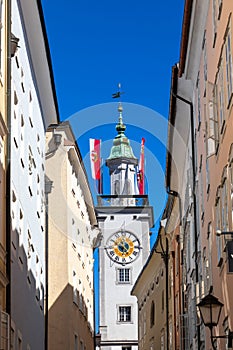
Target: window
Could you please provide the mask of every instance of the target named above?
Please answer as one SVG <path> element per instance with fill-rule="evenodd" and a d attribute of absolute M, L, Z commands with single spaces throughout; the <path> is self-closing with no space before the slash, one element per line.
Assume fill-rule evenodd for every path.
<path fill-rule="evenodd" d="M 227 92 L 228 104 L 230 101 L 233 89 L 232 72 L 233 74 L 232 61 L 232 56 L 231 33 L 231 25 L 229 25 L 228 30 L 228 32 L 226 38 L 225 52 L 226 60 L 226 72 L 227 88 Z"/>
<path fill-rule="evenodd" d="M 142 327 L 143 317 L 141 312 L 139 312 L 139 326 L 138 330 L 139 338 L 139 343 L 141 340 L 143 335 L 142 332 Z M 139 310 L 141 310 L 140 307 Z"/>
<path fill-rule="evenodd" d="M 25 125 L 23 114 L 21 114 L 21 120 L 20 137 L 20 158 L 22 166 L 24 165 L 24 159 L 26 150 L 25 149 L 25 129 L 24 125 Z"/>
<path fill-rule="evenodd" d="M 223 0 L 217 0 L 218 2 L 218 20 L 219 20 L 221 15 L 222 9 Z"/>
<path fill-rule="evenodd" d="M 118 269 L 117 270 L 117 279 L 118 283 L 130 283 L 130 269 L 128 268 L 120 268 Z"/>
<path fill-rule="evenodd" d="M 132 193 L 131 188 L 131 181 L 128 179 L 126 179 L 125 184 L 126 189 L 125 190 L 126 195 L 130 195 Z"/>
<path fill-rule="evenodd" d="M 227 336 L 229 335 L 229 326 L 228 319 L 227 316 L 223 322 L 224 334 L 225 332 L 226 338 L 225 349 L 226 349 L 230 348 L 228 346 L 228 340 Z"/>
<path fill-rule="evenodd" d="M 222 188 L 222 230 L 224 231 L 228 231 L 228 209 L 227 192 L 227 182 L 225 178 Z"/>
<path fill-rule="evenodd" d="M 164 311 L 164 290 L 162 290 L 161 300 L 161 304 L 162 312 Z"/>
<path fill-rule="evenodd" d="M 200 206 L 201 212 L 201 217 L 203 220 L 204 210 L 204 202 L 203 187 L 204 187 L 203 184 L 203 174 L 201 171 L 199 175 L 200 176 L 199 189 Z"/>
<path fill-rule="evenodd" d="M 118 321 L 121 322 L 131 322 L 131 306 L 119 306 Z"/>
<path fill-rule="evenodd" d="M 78 337 L 75 333 L 74 340 L 74 350 L 78 350 Z"/>
<path fill-rule="evenodd" d="M 232 238 L 224 243 L 226 243 L 226 248 L 228 264 L 228 271 L 229 273 L 233 273 L 233 243 Z"/>
<path fill-rule="evenodd" d="M 172 340 L 173 334 L 172 329 L 173 325 L 172 318 L 170 318 L 169 321 L 169 349 L 172 349 L 173 338 Z"/>
<path fill-rule="evenodd" d="M 209 264 L 209 260 L 207 256 L 206 249 L 206 247 L 204 247 L 203 250 L 203 263 L 204 285 L 204 294 L 207 294 L 210 288 L 210 277 Z"/>
<path fill-rule="evenodd" d="M 18 335 L 18 350 L 22 350 L 22 339 L 21 335 Z"/>
<path fill-rule="evenodd" d="M 33 173 L 33 169 L 37 168 L 36 167 L 36 166 L 32 150 L 30 146 L 29 145 L 28 152 L 28 167 L 29 175 L 32 175 Z"/>
<path fill-rule="evenodd" d="M 130 346 L 124 346 L 123 345 L 122 350 L 131 350 L 133 348 Z"/>
<path fill-rule="evenodd" d="M 114 184 L 114 194 L 118 195 L 119 193 L 120 195 L 120 184 L 119 180 L 116 180 Z"/>
<path fill-rule="evenodd" d="M 40 283 L 40 306 L 41 310 L 44 310 L 44 287 L 42 283 Z"/>
<path fill-rule="evenodd" d="M 206 161 L 206 192 L 209 193 L 210 185 L 210 179 L 209 164 L 209 158 L 207 158 Z"/>
<path fill-rule="evenodd" d="M 155 322 L 155 306 L 154 301 L 151 302 L 150 317 L 150 327 L 152 328 L 154 326 Z"/>
<path fill-rule="evenodd" d="M 148 314 L 144 313 L 143 320 L 143 335 L 145 335 L 146 334 L 147 322 L 146 323 L 147 319 L 147 315 Z"/>
<path fill-rule="evenodd" d="M 203 51 L 204 67 L 204 79 L 206 83 L 207 80 L 207 56 L 206 41 L 206 32 L 204 33 L 203 44 Z"/>
<path fill-rule="evenodd" d="M 212 10 L 212 14 L 213 28 L 213 48 L 215 45 L 217 33 L 217 17 L 216 0 L 213 0 Z"/>
<path fill-rule="evenodd" d="M 229 170 L 230 176 L 230 191 L 231 205 L 232 217 L 231 215 L 232 219 L 232 223 L 233 221 L 233 162 L 231 162 Z"/>
<path fill-rule="evenodd" d="M 15 349 L 15 330 L 12 326 L 11 329 L 11 333 L 10 348 L 11 350 Z"/>
<path fill-rule="evenodd" d="M 198 74 L 197 85 L 196 83 L 197 93 L 197 122 L 198 122 L 197 126 L 198 130 L 199 130 L 201 122 L 201 106 L 200 93 L 200 89 L 199 76 Z"/>
<path fill-rule="evenodd" d="M 33 128 L 33 124 L 32 119 L 29 115 L 29 121 L 31 128 Z"/>
<path fill-rule="evenodd" d="M 221 204 L 220 202 L 219 187 L 216 195 L 215 212 L 215 225 L 216 223 L 215 229 L 216 231 L 220 229 L 221 229 Z M 216 234 L 217 255 L 218 261 L 218 266 L 220 266 L 222 262 L 222 243 L 221 236 L 217 236 Z"/>
<path fill-rule="evenodd" d="M 164 330 L 162 330 L 161 335 L 161 350 L 165 350 L 165 335 Z"/>
<path fill-rule="evenodd" d="M 209 221 L 208 226 L 207 238 L 208 240 L 208 259 L 209 275 L 209 286 L 212 285 L 212 232 L 213 234 L 212 223 L 210 222 Z"/>
<path fill-rule="evenodd" d="M 204 113 L 205 111 L 206 131 L 206 152 L 207 158 L 216 152 L 215 135 L 215 109 L 216 111 L 215 104 L 215 95 L 214 84 L 213 84 L 209 82 L 207 84 L 208 89 L 207 90 L 207 98 L 208 100 L 205 106 Z"/>
<path fill-rule="evenodd" d="M 186 267 L 187 273 L 190 270 L 191 264 L 190 241 L 190 223 L 188 220 L 185 225 L 185 232 L 184 230 L 185 236 L 185 242 L 184 240 L 185 252 L 184 250 L 185 258 Z"/>
<path fill-rule="evenodd" d="M 233 144 L 231 144 L 229 155 L 229 169 L 228 167 L 229 175 L 229 183 L 230 201 L 230 207 L 229 209 L 231 213 L 230 219 L 231 217 L 230 224 L 231 222 L 231 227 L 228 228 L 231 230 L 232 230 L 233 218 Z"/>
<path fill-rule="evenodd" d="M 224 107 L 225 109 L 224 102 L 224 89 L 223 70 L 223 63 L 221 60 L 220 64 L 217 79 L 217 83 L 216 81 L 217 87 L 216 95 L 217 111 L 217 120 L 219 124 L 218 124 L 220 128 L 220 132 L 222 133 L 225 119 L 224 114 Z"/>

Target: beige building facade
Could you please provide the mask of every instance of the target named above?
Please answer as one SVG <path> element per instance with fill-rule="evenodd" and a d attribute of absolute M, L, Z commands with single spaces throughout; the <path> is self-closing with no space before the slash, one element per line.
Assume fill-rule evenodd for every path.
<path fill-rule="evenodd" d="M 228 348 L 228 334 L 232 329 L 233 291 L 232 258 L 232 231 L 233 227 L 232 214 L 232 129 L 233 115 L 232 110 L 233 82 L 233 35 L 232 18 L 233 6 L 232 2 L 219 0 L 201 1 L 186 0 L 185 5 L 181 43 L 180 60 L 178 65 L 173 67 L 170 104 L 166 182 L 167 188 L 180 198 L 179 211 L 172 211 L 171 216 L 181 219 L 179 228 L 180 246 L 175 248 L 176 255 L 180 257 L 181 271 L 180 296 L 180 308 L 174 308 L 180 311 L 180 322 L 177 328 L 179 337 L 175 349 L 208 349 L 212 348 L 219 349 Z M 224 304 L 218 324 L 213 330 L 212 344 L 209 330 L 203 325 L 197 305 L 210 292 Z M 185 147 L 180 147 L 177 140 L 181 140 Z"/>
<path fill-rule="evenodd" d="M 97 223 L 91 194 L 81 156 L 69 123 L 65 122 L 58 125 L 50 126 L 47 132 L 46 153 L 47 218 L 48 228 L 47 252 L 48 272 L 48 303 L 47 307 L 48 317 L 48 349 L 84 349 L 89 350 L 94 349 L 94 319 L 93 250 L 96 239 L 99 232 L 96 227 Z"/>
<path fill-rule="evenodd" d="M 232 235 L 226 232 L 232 232 L 233 226 L 233 204 L 232 200 L 233 178 L 232 173 L 233 155 L 232 151 L 233 143 L 232 133 L 233 129 L 233 114 L 232 109 L 233 97 L 233 25 L 232 21 L 233 3 L 228 1 L 219 1 L 211 0 L 209 4 L 205 24 L 200 61 L 196 71 L 196 93 L 198 97 L 195 104 L 196 113 L 195 118 L 196 130 L 197 165 L 199 180 L 199 202 L 201 247 L 200 254 L 202 267 L 201 271 L 202 277 L 201 296 L 206 295 L 212 285 L 214 294 L 224 304 L 218 325 L 213 332 L 217 336 L 227 334 L 233 327 L 233 300 Z M 214 338 L 215 347 L 220 349 L 227 347 L 228 339 Z M 209 347 L 210 341 L 208 330 L 205 334 L 205 344 Z"/>
<path fill-rule="evenodd" d="M 161 349 L 165 350 L 167 345 L 170 347 L 173 342 L 173 338 L 171 310 L 171 291 L 173 279 L 168 276 L 169 266 L 168 239 L 165 235 L 164 227 L 161 226 L 155 243 L 151 250 L 150 256 L 139 275 L 132 289 L 131 293 L 137 297 L 138 303 L 138 336 L 139 338 L 138 349 L 142 350 L 151 349 L 149 350 Z"/>
<path fill-rule="evenodd" d="M 8 276 L 9 280 L 7 298 L 7 304 L 11 320 L 10 347 L 15 350 L 26 349 L 42 350 L 45 346 L 45 324 L 44 311 L 46 267 L 45 258 L 45 243 L 46 233 L 45 213 L 45 133 L 49 124 L 57 123 L 59 118 L 48 44 L 44 24 L 43 16 L 40 1 L 11 1 L 11 31 L 14 36 L 19 39 L 19 46 L 14 56 L 11 60 L 11 80 L 10 93 L 11 97 L 10 114 L 8 129 L 10 140 L 8 159 L 10 167 L 8 178 L 7 190 L 10 201 L 7 207 L 10 228 L 7 232 L 8 242 Z"/>
<path fill-rule="evenodd" d="M 233 175 L 232 177 L 233 153 L 232 129 L 233 121 L 232 105 L 233 101 L 233 30 L 232 19 L 233 5 L 230 1 L 213 0 L 207 1 L 195 0 L 186 0 L 185 3 L 179 63 L 172 68 L 166 168 L 166 188 L 169 195 L 163 219 L 166 219 L 164 234 L 168 241 L 170 297 L 168 318 L 164 320 L 162 312 L 156 313 L 155 322 L 159 328 L 167 330 L 166 342 L 159 341 L 158 330 L 148 329 L 140 339 L 141 349 L 153 348 L 153 336 L 156 340 L 155 348 L 183 350 L 192 349 L 219 349 L 232 348 L 227 336 L 233 327 L 233 293 L 232 234 L 233 230 L 232 201 Z M 153 274 L 159 264 L 159 257 L 154 255 L 149 258 L 154 260 L 153 269 L 150 271 L 150 260 L 144 268 L 133 290 L 139 298 L 139 309 L 143 311 L 142 305 L 147 311 L 147 315 L 151 315 L 151 302 L 155 291 L 144 293 L 144 289 L 153 284 L 154 278 Z M 209 329 L 203 324 L 197 304 L 210 293 L 224 303 L 218 324 L 214 327 L 212 341 Z M 143 328 L 143 318 L 139 318 L 139 325 Z"/>
<path fill-rule="evenodd" d="M 0 31 L 0 214 L 0 291 L 0 347 L 3 349 L 8 349 L 10 338 L 10 325 L 9 310 L 6 303 L 6 288 L 9 282 L 7 267 L 7 231 L 9 228 L 7 217 L 7 195 L 7 175 L 9 163 L 7 155 L 8 153 L 9 135 L 8 133 L 10 97 L 8 93 L 10 86 L 10 72 L 11 60 L 10 55 L 11 45 L 10 24 L 10 7 L 7 1 L 1 1 L 0 8 L 0 22 L 1 26 Z"/>
<path fill-rule="evenodd" d="M 6 285 L 8 284 L 8 280 L 6 270 L 6 200 L 6 178 L 7 162 L 6 158 L 7 154 L 8 128 L 8 123 L 9 113 L 8 108 L 10 101 L 9 97 L 7 93 L 9 86 L 10 63 L 8 58 L 9 52 L 10 36 L 9 29 L 9 6 L 7 5 L 7 1 L 3 1 L 0 6 L 1 6 L 0 12 L 1 16 L 0 20 L 1 24 L 0 36 L 1 40 L 0 69 L 0 211 L 1 215 L 0 226 L 0 305 L 2 311 L 6 311 Z"/>

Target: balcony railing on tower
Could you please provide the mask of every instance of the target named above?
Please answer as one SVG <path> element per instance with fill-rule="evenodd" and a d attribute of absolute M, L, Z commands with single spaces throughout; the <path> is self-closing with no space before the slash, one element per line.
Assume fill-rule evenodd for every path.
<path fill-rule="evenodd" d="M 98 197 L 97 195 L 97 200 L 98 206 L 102 207 L 119 206 L 130 206 L 139 207 L 148 206 L 149 204 L 148 195 L 99 195 Z"/>

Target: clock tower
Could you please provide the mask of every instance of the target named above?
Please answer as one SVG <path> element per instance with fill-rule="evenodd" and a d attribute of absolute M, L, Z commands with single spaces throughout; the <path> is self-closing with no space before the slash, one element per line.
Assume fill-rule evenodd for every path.
<path fill-rule="evenodd" d="M 149 204 L 147 195 L 138 195 L 137 182 L 137 170 L 138 160 L 134 155 L 128 139 L 125 133 L 126 127 L 123 122 L 122 115 L 123 110 L 120 103 L 118 107 L 119 117 L 119 121 L 116 127 L 117 134 L 113 141 L 113 145 L 111 149 L 110 156 L 106 159 L 106 164 L 109 169 L 111 188 L 111 195 L 99 195 L 96 210 L 97 217 L 103 237 L 99 250 L 99 318 L 100 350 L 138 350 L 138 338 L 137 301 L 136 297 L 131 295 L 131 291 L 134 284 L 149 255 L 150 250 L 149 239 L 149 233 L 150 229 L 153 225 L 153 209 Z"/>

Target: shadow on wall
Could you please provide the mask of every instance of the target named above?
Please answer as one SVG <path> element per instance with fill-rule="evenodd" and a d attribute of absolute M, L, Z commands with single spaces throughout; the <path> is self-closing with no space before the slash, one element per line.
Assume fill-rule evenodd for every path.
<path fill-rule="evenodd" d="M 48 314 L 48 321 L 49 325 L 48 338 L 48 350 L 59 350 L 79 348 L 91 350 L 94 349 L 94 339 L 93 341 L 94 334 L 89 322 L 88 323 L 87 307 L 83 300 L 83 296 L 73 289 L 73 287 L 68 283 L 59 296 L 50 308 Z"/>
<path fill-rule="evenodd" d="M 19 333 L 23 348 L 29 346 L 35 350 L 41 350 L 44 346 L 44 292 L 43 281 L 40 279 L 42 270 L 37 267 L 38 259 L 33 247 L 28 246 L 28 251 L 26 252 L 24 247 L 20 241 L 22 233 L 20 233 L 16 230 L 12 230 L 11 253 L 11 308 L 12 330 L 12 341 L 15 347 L 19 340 Z M 37 276 L 33 275 L 33 271 L 36 271 Z"/>

